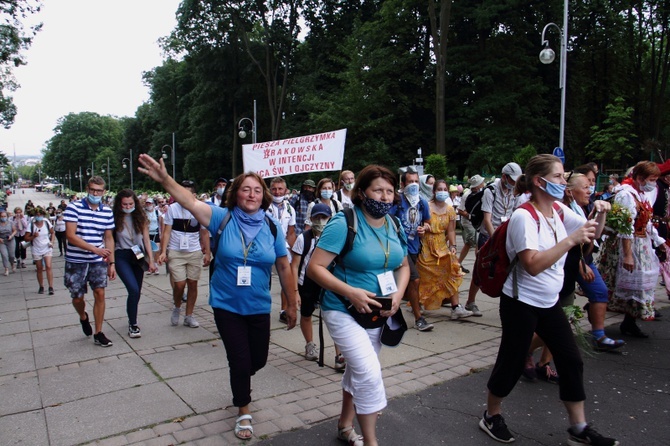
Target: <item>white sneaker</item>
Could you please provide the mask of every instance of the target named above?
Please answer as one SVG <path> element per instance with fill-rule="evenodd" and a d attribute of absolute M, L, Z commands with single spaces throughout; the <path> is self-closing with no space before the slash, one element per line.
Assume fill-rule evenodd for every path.
<path fill-rule="evenodd" d="M 181 311 L 180 308 L 174 307 L 173 308 L 171 316 L 171 324 L 172 326 L 176 326 L 179 324 L 180 312 Z"/>
<path fill-rule="evenodd" d="M 306 344 L 305 351 L 305 359 L 312 361 L 317 360 L 318 358 L 317 346 L 314 342 L 310 342 Z"/>
<path fill-rule="evenodd" d="M 462 318 L 466 318 L 472 316 L 474 312 L 464 309 L 463 307 L 460 303 L 456 308 L 452 308 L 451 313 L 451 319 L 454 320 Z"/>
<path fill-rule="evenodd" d="M 192 315 L 189 315 L 185 316 L 183 325 L 188 327 L 195 328 L 199 327 L 200 325 Z"/>

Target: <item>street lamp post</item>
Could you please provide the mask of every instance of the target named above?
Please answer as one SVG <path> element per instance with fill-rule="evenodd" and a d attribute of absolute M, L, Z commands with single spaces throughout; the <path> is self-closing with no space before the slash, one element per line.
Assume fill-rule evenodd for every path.
<path fill-rule="evenodd" d="M 124 158 L 122 161 L 122 167 L 125 169 L 129 167 L 130 167 L 131 191 L 132 190 L 134 190 L 133 166 L 132 159 L 132 148 L 130 151 L 130 158 Z"/>
<path fill-rule="evenodd" d="M 542 31 L 541 42 L 543 48 L 539 56 L 540 61 L 544 64 L 549 64 L 553 62 L 555 58 L 555 52 L 549 46 L 549 42 L 545 37 L 545 32 L 552 26 L 556 28 L 561 36 L 561 45 L 559 75 L 559 87 L 561 90 L 561 109 L 559 135 L 559 146 L 563 151 L 565 150 L 564 143 L 565 118 L 566 104 L 566 79 L 568 28 L 568 0 L 564 0 L 563 25 L 563 29 L 553 22 L 546 24 Z"/>
<path fill-rule="evenodd" d="M 257 116 L 256 99 L 253 102 L 253 120 L 249 118 L 245 117 L 241 118 L 238 123 L 238 134 L 241 139 L 246 138 L 247 134 L 246 127 L 242 124 L 247 122 L 251 125 L 250 130 L 252 137 L 252 144 L 256 144 L 257 140 Z M 236 162 L 237 158 L 236 154 L 236 150 L 233 150 L 232 164 L 233 164 L 232 172 L 233 176 L 236 176 Z"/>
<path fill-rule="evenodd" d="M 166 148 L 170 150 L 170 154 L 172 167 L 172 175 L 173 179 L 176 179 L 176 152 L 174 146 L 174 132 L 173 135 L 173 144 L 172 146 L 168 145 L 167 144 L 162 146 L 161 151 L 161 157 L 163 158 L 164 162 L 168 160 L 168 155 L 165 150 Z"/>
<path fill-rule="evenodd" d="M 82 179 L 83 175 L 82 176 L 81 166 L 79 166 L 78 179 L 79 177 L 80 187 L 80 192 L 83 192 L 83 183 Z M 77 175 L 76 173 L 75 175 Z"/>
<path fill-rule="evenodd" d="M 108 173 L 108 177 L 107 188 L 109 189 L 111 186 L 111 181 L 110 174 L 111 174 L 110 170 L 109 161 L 109 157 L 107 157 L 107 163 L 106 170 L 104 166 L 101 169 L 101 173 L 103 173 L 103 175 L 106 171 Z"/>

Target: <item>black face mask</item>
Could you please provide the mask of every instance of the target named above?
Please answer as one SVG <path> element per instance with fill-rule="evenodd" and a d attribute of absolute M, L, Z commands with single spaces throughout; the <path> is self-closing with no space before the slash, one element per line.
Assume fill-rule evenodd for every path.
<path fill-rule="evenodd" d="M 313 201 L 315 198 L 315 193 L 312 191 L 308 191 L 306 190 L 302 192 L 302 195 L 305 199 L 309 201 Z"/>

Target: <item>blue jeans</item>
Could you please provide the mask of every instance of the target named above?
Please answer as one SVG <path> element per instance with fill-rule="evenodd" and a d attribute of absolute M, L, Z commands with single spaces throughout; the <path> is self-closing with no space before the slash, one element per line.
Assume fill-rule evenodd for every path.
<path fill-rule="evenodd" d="M 608 303 L 608 290 L 596 266 L 592 263 L 587 265 L 591 270 L 595 277 L 593 281 L 589 283 L 584 280 L 580 274 L 577 275 L 577 282 L 584 292 L 589 302 L 596 303 Z"/>
<path fill-rule="evenodd" d="M 115 251 L 116 272 L 128 291 L 127 305 L 127 312 L 129 325 L 137 325 L 137 320 L 138 306 L 140 298 L 144 274 L 142 267 L 137 263 L 135 255 L 131 249 L 119 249 Z"/>

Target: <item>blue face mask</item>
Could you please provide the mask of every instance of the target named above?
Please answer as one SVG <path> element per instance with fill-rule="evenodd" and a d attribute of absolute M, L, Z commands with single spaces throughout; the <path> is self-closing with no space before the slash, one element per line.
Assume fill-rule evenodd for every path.
<path fill-rule="evenodd" d="M 0 222 L 4 222 L 3 223 L 7 221 L 7 218 L 5 217 L 0 217 Z"/>
<path fill-rule="evenodd" d="M 38 222 L 42 222 L 44 219 L 45 218 L 41 216 L 37 216 L 36 218 L 35 216 L 35 221 Z"/>
<path fill-rule="evenodd" d="M 595 186 L 590 186 L 589 189 L 589 195 L 591 195 L 595 193 Z"/>
<path fill-rule="evenodd" d="M 545 188 L 540 186 L 540 189 L 544 191 L 554 198 L 558 200 L 562 200 L 564 196 L 566 185 L 564 184 L 559 184 L 550 182 L 542 177 L 539 177 L 546 182 Z"/>
<path fill-rule="evenodd" d="M 320 191 L 321 198 L 326 199 L 330 199 L 333 195 L 333 191 L 331 190 L 325 189 Z"/>
<path fill-rule="evenodd" d="M 641 190 L 645 192 L 652 192 L 655 188 L 656 190 L 656 183 L 654 182 L 646 182 L 641 186 Z"/>
<path fill-rule="evenodd" d="M 122 208 L 122 211 L 127 214 L 131 214 L 133 211 L 134 213 L 135 207 L 133 207 L 128 209 L 126 208 Z"/>
<path fill-rule="evenodd" d="M 408 185 L 404 188 L 404 191 L 405 195 L 410 196 L 415 196 L 419 194 L 419 186 L 417 183 L 413 183 Z"/>
<path fill-rule="evenodd" d="M 445 202 L 450 195 L 448 191 L 439 191 L 435 193 L 435 199 L 440 202 Z"/>
<path fill-rule="evenodd" d="M 92 194 L 88 194 L 87 199 L 91 204 L 98 204 L 100 203 L 102 198 L 101 196 L 97 196 Z"/>

